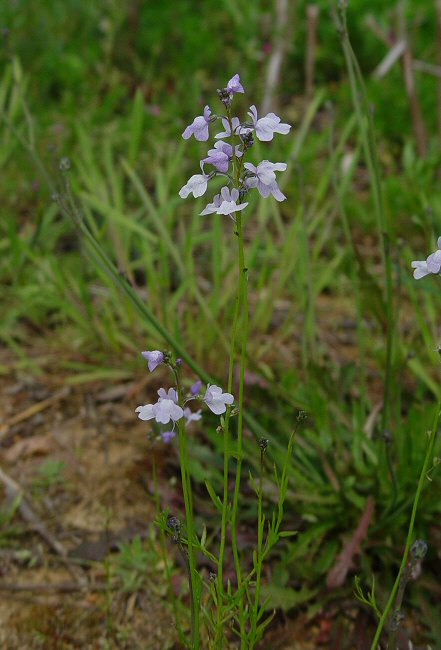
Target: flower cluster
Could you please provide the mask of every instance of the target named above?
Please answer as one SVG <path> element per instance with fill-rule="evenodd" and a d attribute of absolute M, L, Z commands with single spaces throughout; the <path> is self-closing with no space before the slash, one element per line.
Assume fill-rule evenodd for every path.
<path fill-rule="evenodd" d="M 275 171 L 286 171 L 286 163 L 275 163 L 265 160 L 256 165 L 244 161 L 246 153 L 254 143 L 254 137 L 261 141 L 267 142 L 272 140 L 275 134 L 288 134 L 292 126 L 281 122 L 280 118 L 272 112 L 259 118 L 256 106 L 252 105 L 248 112 L 249 120 L 241 122 L 238 117 L 231 115 L 231 104 L 235 93 L 245 93 L 237 73 L 228 82 L 225 88 L 218 90 L 219 96 L 227 111 L 227 116 L 213 115 L 208 105 L 204 109 L 203 115 L 196 117 L 184 131 L 182 135 L 184 139 L 188 139 L 193 135 L 197 141 L 207 141 L 209 137 L 209 125 L 220 119 L 224 130 L 214 135 L 217 141 L 200 162 L 201 174 L 192 175 L 179 192 L 180 198 L 186 198 L 191 194 L 196 198 L 205 194 L 210 180 L 218 176 L 225 176 L 227 183 L 200 214 L 215 214 L 228 215 L 234 219 L 234 213 L 242 210 L 249 204 L 242 200 L 249 190 L 256 188 L 263 198 L 271 195 L 278 201 L 282 201 L 286 198 L 279 188 Z M 205 165 L 210 165 L 212 169 L 206 173 Z"/>
<path fill-rule="evenodd" d="M 414 268 L 414 279 L 420 279 L 429 274 L 439 274 L 441 267 L 441 237 L 439 237 L 437 241 L 438 249 L 427 257 L 426 260 L 418 261 L 413 261 L 411 264 L 412 268 Z"/>
<path fill-rule="evenodd" d="M 161 434 L 164 442 L 169 442 L 175 435 L 175 425 L 181 418 L 185 419 L 187 425 L 202 418 L 200 409 L 193 413 L 186 404 L 192 400 L 199 399 L 205 403 L 214 414 L 219 415 L 225 413 L 228 406 L 233 404 L 234 398 L 231 393 L 224 393 L 219 386 L 208 384 L 204 396 L 199 396 L 202 383 L 199 379 L 190 387 L 190 395 L 180 406 L 178 391 L 172 387 L 166 391 L 163 387 L 157 391 L 158 399 L 156 403 L 138 406 L 135 410 L 139 418 L 144 421 L 155 420 L 158 424 L 167 425 L 172 424 L 172 429 L 165 431 Z M 166 363 L 167 357 L 163 352 L 156 350 L 142 352 L 142 356 L 147 360 L 150 372 L 154 371 L 161 363 Z"/>

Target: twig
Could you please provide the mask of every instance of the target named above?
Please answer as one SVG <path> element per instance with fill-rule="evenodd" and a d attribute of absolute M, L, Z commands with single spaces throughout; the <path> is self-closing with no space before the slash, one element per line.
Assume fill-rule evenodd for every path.
<path fill-rule="evenodd" d="M 315 57 L 317 38 L 317 28 L 319 13 L 319 7 L 316 5 L 308 5 L 306 9 L 307 21 L 307 39 L 305 65 L 305 95 L 307 100 L 310 100 L 313 94 L 314 88 L 314 79 Z"/>
<path fill-rule="evenodd" d="M 288 9 L 289 5 L 288 0 L 276 0 L 276 17 L 275 26 L 274 47 L 269 61 L 266 78 L 264 98 L 262 104 L 262 113 L 265 114 L 272 108 L 274 93 L 280 77 L 283 56 L 286 48 L 286 33 L 288 22 Z"/>
<path fill-rule="evenodd" d="M 370 495 L 366 501 L 365 509 L 357 527 L 350 540 L 344 543 L 342 551 L 337 560 L 336 564 L 329 572 L 326 579 L 327 587 L 332 588 L 343 586 L 347 574 L 352 565 L 354 555 L 360 553 L 360 546 L 362 541 L 366 535 L 374 510 L 374 501 Z"/>
<path fill-rule="evenodd" d="M 441 80 L 441 65 L 437 65 L 416 59 L 413 59 L 413 69 L 416 71 L 425 73 L 436 77 Z M 441 41 L 441 34 L 440 39 Z M 441 88 L 440 93 L 441 95 Z"/>
<path fill-rule="evenodd" d="M 372 75 L 374 78 L 379 79 L 385 76 L 393 66 L 402 56 L 407 46 L 407 42 L 403 39 L 398 41 L 394 44 L 380 63 L 375 69 Z"/>
<path fill-rule="evenodd" d="M 70 387 L 64 387 L 50 397 L 34 404 L 10 418 L 4 423 L 0 425 L 0 440 L 7 435 L 10 427 L 26 420 L 60 400 L 68 396 L 70 392 Z"/>
<path fill-rule="evenodd" d="M 13 499 L 20 495 L 21 497 L 18 508 L 24 520 L 30 524 L 31 526 L 62 559 L 66 559 L 67 553 L 64 547 L 50 532 L 36 514 L 30 504 L 29 496 L 25 498 L 23 488 L 0 468 L 0 480 L 6 488 L 7 495 Z M 78 582 L 83 584 L 86 580 L 83 572 L 80 567 L 74 567 L 66 560 L 65 564 L 71 574 Z"/>

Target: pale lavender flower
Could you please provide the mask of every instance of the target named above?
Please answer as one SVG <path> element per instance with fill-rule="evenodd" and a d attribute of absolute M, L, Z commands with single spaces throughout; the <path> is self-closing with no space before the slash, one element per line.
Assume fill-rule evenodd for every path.
<path fill-rule="evenodd" d="M 437 241 L 438 250 L 428 256 L 426 260 L 418 261 L 412 261 L 411 266 L 415 269 L 413 274 L 415 279 L 420 279 L 425 276 L 429 274 L 438 274 L 441 269 L 441 237 L 439 237 Z"/>
<path fill-rule="evenodd" d="M 426 261 L 413 261 L 411 264 L 412 268 L 414 268 L 414 272 L 413 275 L 415 279 L 420 279 L 431 273 L 428 269 L 428 266 Z"/>
<path fill-rule="evenodd" d="M 160 398 L 157 403 L 139 406 L 134 410 L 137 412 L 140 419 L 146 421 L 154 419 L 159 423 L 168 424 L 171 419 L 174 423 L 184 416 L 182 408 L 171 399 L 164 399 Z"/>
<path fill-rule="evenodd" d="M 203 162 L 214 165 L 218 170 L 224 173 L 228 172 L 229 162 L 233 155 L 233 146 L 223 141 L 215 142 L 214 149 L 208 150 L 208 156 L 201 161 Z M 240 146 L 236 145 L 235 151 L 237 156 L 241 156 Z"/>
<path fill-rule="evenodd" d="M 197 174 L 190 177 L 187 183 L 183 186 L 179 192 L 179 196 L 186 199 L 191 192 L 195 198 L 196 198 L 206 193 L 208 182 L 209 177 L 204 174 L 204 175 Z"/>
<path fill-rule="evenodd" d="M 202 385 L 202 381 L 201 380 L 197 380 L 190 388 L 190 393 L 193 395 L 198 395 Z"/>
<path fill-rule="evenodd" d="M 173 401 L 178 404 L 178 394 L 176 390 L 177 389 L 171 388 L 167 391 L 163 388 L 161 387 L 157 392 L 159 396 L 159 401 L 163 399 L 168 399 Z"/>
<path fill-rule="evenodd" d="M 205 106 L 203 115 L 196 117 L 193 121 L 191 125 L 187 126 L 182 135 L 183 139 L 189 139 L 194 134 L 195 139 L 199 141 L 204 141 L 208 140 L 209 136 L 209 130 L 208 126 L 211 119 L 210 120 L 211 111 L 208 105 Z"/>
<path fill-rule="evenodd" d="M 214 214 L 213 213 L 232 216 L 232 213 L 243 210 L 248 204 L 247 202 L 237 205 L 237 202 L 239 198 L 239 192 L 235 187 L 231 191 L 226 185 L 221 190 L 220 194 L 216 195 L 213 200 L 213 203 L 207 205 L 200 215 Z"/>
<path fill-rule="evenodd" d="M 186 423 L 189 424 L 193 421 L 197 421 L 201 419 L 202 417 L 200 408 L 197 412 L 192 412 L 189 407 L 185 407 L 183 412 L 186 420 Z"/>
<path fill-rule="evenodd" d="M 174 430 L 170 430 L 172 431 L 166 431 L 162 432 L 161 436 L 164 443 L 168 443 L 174 438 L 176 434 Z"/>
<path fill-rule="evenodd" d="M 273 163 L 267 160 L 264 160 L 256 166 L 250 163 L 245 163 L 244 167 L 254 175 L 245 179 L 245 183 L 248 188 L 256 187 L 261 195 L 265 198 L 272 194 L 277 201 L 282 201 L 286 199 L 286 197 L 281 191 L 277 183 L 275 171 L 285 171 L 287 167 L 286 163 Z"/>
<path fill-rule="evenodd" d="M 430 273 L 437 274 L 440 272 L 441 266 L 441 237 L 439 237 L 437 242 L 438 250 L 428 256 L 426 260 L 428 269 Z"/>
<path fill-rule="evenodd" d="M 153 372 L 157 366 L 164 362 L 164 354 L 160 351 L 154 350 L 152 351 L 146 351 L 142 352 L 142 356 L 147 360 L 150 372 Z"/>
<path fill-rule="evenodd" d="M 273 113 L 268 113 L 265 117 L 258 119 L 257 108 L 253 104 L 248 113 L 252 120 L 257 138 L 261 141 L 270 141 L 273 139 L 274 133 L 287 134 L 290 132 L 291 125 L 285 123 L 281 123 L 281 119 Z"/>
<path fill-rule="evenodd" d="M 228 393 L 223 393 L 221 388 L 215 385 L 208 384 L 205 395 L 203 399 L 207 405 L 214 414 L 218 415 L 222 414 L 226 412 L 226 404 L 230 405 L 234 403 L 234 398 L 232 394 Z"/>
<path fill-rule="evenodd" d="M 231 190 L 225 185 L 221 190 L 220 195 L 222 200 L 220 205 L 217 210 L 217 214 L 230 215 L 235 212 L 243 210 L 248 204 L 247 202 L 237 205 L 237 201 L 239 200 L 239 192 L 235 187 Z"/>
<path fill-rule="evenodd" d="M 231 93 L 244 93 L 244 89 L 241 83 L 240 82 L 240 78 L 239 74 L 235 74 L 228 82 L 226 88 L 227 91 Z"/>
<path fill-rule="evenodd" d="M 219 194 L 214 196 L 213 202 L 208 204 L 200 214 L 201 216 L 209 214 L 217 213 L 217 212 L 220 207 L 222 203 L 223 198 L 222 200 L 221 194 Z"/>
<path fill-rule="evenodd" d="M 239 134 L 244 135 L 252 130 L 250 128 L 241 126 L 240 121 L 238 117 L 232 117 L 232 128 L 233 134 Z M 230 124 L 227 118 L 223 117 L 222 122 L 225 131 L 215 135 L 215 138 L 218 139 L 226 137 L 230 137 L 232 134 L 230 127 Z"/>

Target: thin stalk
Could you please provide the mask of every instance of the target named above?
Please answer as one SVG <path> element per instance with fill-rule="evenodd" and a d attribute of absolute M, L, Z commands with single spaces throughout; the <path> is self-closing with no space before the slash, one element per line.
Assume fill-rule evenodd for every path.
<path fill-rule="evenodd" d="M 284 508 L 284 503 L 288 486 L 288 467 L 292 457 L 292 453 L 296 435 L 300 425 L 301 420 L 299 415 L 296 424 L 289 438 L 288 446 L 283 465 L 282 473 L 280 481 L 280 487 L 278 503 L 277 505 L 278 513 L 276 526 L 277 533 L 283 520 Z"/>
<path fill-rule="evenodd" d="M 221 537 L 219 551 L 217 582 L 217 619 L 215 643 L 220 650 L 222 650 L 224 619 L 222 606 L 223 588 L 223 569 L 226 541 L 226 536 L 228 513 L 228 488 L 230 448 L 229 447 L 230 439 L 229 426 L 231 410 L 229 407 L 226 413 L 223 430 L 224 443 L 223 454 L 224 452 L 223 467 L 223 493 L 221 527 Z M 236 293 L 230 349 L 227 392 L 231 393 L 233 388 L 233 375 L 238 323 L 239 319 L 242 294 L 241 277 L 239 274 Z M 234 143 L 231 114 L 229 109 L 227 109 L 227 114 L 233 141 L 233 169 L 237 171 L 237 160 Z"/>
<path fill-rule="evenodd" d="M 162 559 L 164 566 L 164 571 L 168 588 L 168 596 L 172 604 L 173 611 L 177 629 L 181 642 L 185 643 L 186 641 L 184 633 L 180 624 L 179 612 L 176 599 L 173 588 L 171 572 L 166 549 L 166 540 L 164 531 L 160 526 L 159 530 L 160 540 L 160 548 Z M 159 497 L 159 493 L 157 475 L 157 470 L 155 458 L 153 456 L 153 471 L 154 493 L 154 498 L 158 520 L 161 514 L 161 506 Z"/>
<path fill-rule="evenodd" d="M 391 616 L 392 619 L 389 628 L 388 641 L 387 646 L 388 650 L 396 650 L 396 639 L 400 621 L 399 617 L 406 587 L 412 573 L 414 566 L 411 559 L 410 563 L 406 565 L 401 576 L 397 592 L 394 610 Z M 395 625 L 393 627 L 391 624 L 396 615 L 397 619 L 394 621 Z"/>
<path fill-rule="evenodd" d="M 228 488 L 229 466 L 229 457 L 230 453 L 229 444 L 229 425 L 231 409 L 228 409 L 225 418 L 223 431 L 224 441 L 223 490 L 221 529 L 221 536 L 219 552 L 217 580 L 218 597 L 216 642 L 219 648 L 222 648 L 223 625 L 222 622 L 223 617 L 222 606 L 223 582 L 223 569 L 226 541 L 226 534 L 228 514 Z M 240 309 L 240 283 L 237 288 L 233 321 L 228 377 L 227 392 L 231 393 L 232 389 L 235 349 L 235 345 L 237 334 L 237 328 Z"/>
<path fill-rule="evenodd" d="M 256 581 L 255 592 L 251 625 L 250 643 L 249 648 L 252 650 L 256 641 L 257 621 L 259 605 L 262 567 L 263 558 L 262 556 L 264 523 L 262 516 L 263 486 L 264 458 L 265 449 L 261 446 L 260 459 L 260 470 L 258 494 L 258 513 L 257 524 L 258 536 L 256 554 Z"/>
<path fill-rule="evenodd" d="M 194 544 L 194 526 L 191 481 L 188 460 L 188 450 L 185 421 L 182 417 L 178 422 L 179 428 L 179 449 L 182 485 L 185 508 L 187 533 L 187 544 L 189 568 L 189 583 L 191 606 L 191 646 L 192 650 L 198 650 L 200 642 L 200 628 L 199 605 L 198 591 L 196 571 L 196 562 Z M 178 372 L 174 370 L 179 405 L 183 408 L 183 398 L 182 389 Z"/>
<path fill-rule="evenodd" d="M 241 212 L 237 212 L 238 261 L 239 284 L 241 296 L 243 321 L 242 327 L 240 369 L 239 390 L 239 407 L 236 452 L 237 450 L 237 458 L 235 482 L 230 524 L 231 528 L 233 554 L 234 558 L 237 580 L 237 589 L 241 590 L 242 579 L 239 555 L 237 541 L 237 517 L 241 477 L 242 463 L 243 431 L 243 412 L 244 382 L 249 322 L 248 309 L 247 269 L 245 265 L 244 248 L 244 242 Z M 239 602 L 239 615 L 241 634 L 241 648 L 245 648 L 245 635 L 243 611 L 243 597 Z"/>
<path fill-rule="evenodd" d="M 441 405 L 441 400 L 438 404 L 432 428 L 430 434 L 425 457 L 413 503 L 412 511 L 409 524 L 405 548 L 398 574 L 386 605 L 379 622 L 370 650 L 377 650 L 378 643 L 380 639 L 383 628 L 388 617 L 396 596 L 399 587 L 402 574 L 407 562 L 409 551 L 412 541 L 414 525 L 420 498 L 423 488 L 430 460 L 433 458 L 433 452 L 440 415 Z"/>

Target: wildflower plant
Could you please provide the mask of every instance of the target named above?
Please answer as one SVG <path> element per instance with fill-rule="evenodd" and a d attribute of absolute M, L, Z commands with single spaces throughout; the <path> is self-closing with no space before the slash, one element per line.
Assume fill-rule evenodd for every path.
<path fill-rule="evenodd" d="M 260 439 L 260 476 L 258 484 L 249 476 L 258 500 L 257 544 L 251 565 L 246 565 L 240 555 L 237 534 L 239 497 L 242 477 L 244 401 L 244 382 L 248 332 L 248 311 L 247 268 L 245 261 L 243 215 L 248 205 L 247 195 L 255 190 L 263 197 L 273 196 L 278 202 L 286 199 L 279 187 L 276 173 L 286 171 L 286 163 L 264 160 L 256 164 L 246 160 L 256 138 L 263 142 L 271 141 L 275 134 L 288 134 L 291 127 L 273 113 L 259 117 L 256 107 L 251 106 L 244 122 L 232 113 L 233 96 L 245 93 L 240 78 L 236 73 L 218 93 L 223 110 L 216 115 L 208 105 L 182 133 L 184 139 L 194 138 L 200 142 L 206 142 L 214 130 L 214 144 L 200 160 L 200 173 L 193 174 L 179 192 L 181 198 L 204 196 L 216 182 L 217 188 L 200 215 L 220 214 L 229 217 L 233 223 L 232 232 L 237 242 L 237 285 L 230 348 L 226 389 L 214 384 L 203 385 L 201 379 L 194 382 L 188 393 L 184 390 L 180 365 L 172 353 L 155 350 L 142 352 L 152 373 L 161 363 L 169 367 L 174 381 L 172 387 L 159 389 L 156 403 L 141 405 L 136 409 L 139 419 L 155 422 L 168 429 L 162 433 L 163 442 L 170 443 L 177 432 L 178 438 L 183 495 L 185 506 L 185 526 L 180 524 L 178 537 L 168 514 L 158 517 L 157 523 L 178 544 L 180 553 L 184 556 L 189 579 L 191 615 L 191 635 L 185 644 L 194 650 L 201 648 L 201 615 L 210 648 L 223 649 L 229 643 L 226 624 L 240 640 L 240 648 L 254 648 L 273 616 L 264 617 L 267 603 L 260 603 L 262 562 L 280 538 L 293 534 L 280 530 L 287 487 L 287 467 L 291 454 L 296 428 L 292 432 L 284 465 L 279 479 L 276 473 L 279 495 L 277 509 L 269 523 L 265 519 L 262 506 L 263 500 L 262 479 L 268 439 Z M 207 480 L 207 491 L 220 514 L 220 538 L 217 552 L 213 553 L 206 547 L 206 530 L 200 537 L 195 529 L 187 427 L 191 422 L 202 419 L 202 409 L 189 408 L 194 400 L 221 419 L 217 431 L 223 436 L 223 495 L 219 497 Z M 235 580 L 225 583 L 224 570 L 226 562 L 228 528 L 230 532 L 232 556 L 235 570 Z M 207 579 L 198 568 L 198 553 L 203 553 L 213 566 Z M 240 349 L 238 396 L 233 396 L 233 381 L 236 352 Z M 234 488 L 230 492 L 230 470 L 235 459 Z M 234 437 L 231 422 L 234 415 L 237 423 Z M 303 416 L 298 418 L 297 427 L 301 421 Z"/>

